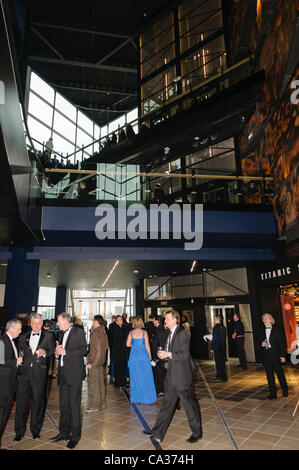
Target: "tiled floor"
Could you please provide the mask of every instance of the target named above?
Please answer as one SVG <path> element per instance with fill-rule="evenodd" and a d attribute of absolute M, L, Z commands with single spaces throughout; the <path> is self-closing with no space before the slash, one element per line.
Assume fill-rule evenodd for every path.
<path fill-rule="evenodd" d="M 299 388 L 299 370 L 294 367 L 285 371 L 289 387 L 289 397 L 281 397 L 281 391 L 278 384 L 278 399 L 273 401 L 267 400 L 268 390 L 264 371 L 261 365 L 249 364 L 249 371 L 240 371 L 236 362 L 231 361 L 227 368 L 229 378 L 228 382 L 217 381 L 213 361 L 200 361 L 200 371 L 196 371 L 194 385 L 195 395 L 199 401 L 203 423 L 203 439 L 194 444 L 189 444 L 185 441 L 191 434 L 184 410 L 176 411 L 165 438 L 161 445 L 163 450 L 271 450 L 282 450 L 299 449 L 299 408 L 293 418 L 293 412 L 298 400 Z M 87 385 L 85 381 L 83 385 L 82 409 L 83 423 L 82 438 L 75 450 L 154 450 L 153 442 L 142 433 L 143 425 L 128 401 L 123 391 L 107 384 L 107 408 L 92 414 L 85 413 L 87 394 Z M 59 417 L 57 384 L 54 379 L 52 386 L 40 440 L 33 440 L 28 430 L 23 440 L 17 443 L 13 441 L 14 435 L 14 405 L 2 441 L 2 447 L 13 450 L 65 450 L 65 442 L 49 443 L 48 438 L 57 434 L 57 425 Z M 162 401 L 160 397 L 155 405 L 139 405 L 138 409 L 150 427 L 154 424 Z"/>

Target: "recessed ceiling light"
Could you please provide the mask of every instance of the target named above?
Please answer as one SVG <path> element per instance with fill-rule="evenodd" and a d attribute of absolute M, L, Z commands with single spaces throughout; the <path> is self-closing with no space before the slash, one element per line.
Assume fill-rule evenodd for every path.
<path fill-rule="evenodd" d="M 190 271 L 192 273 L 194 269 L 197 262 L 198 261 L 194 260 L 191 268 Z"/>
<path fill-rule="evenodd" d="M 112 274 L 114 270 L 119 263 L 119 260 L 117 260 L 110 272 L 102 285 L 103 288 Z"/>
<path fill-rule="evenodd" d="M 138 274 L 140 272 L 138 270 L 134 270 L 133 272 L 134 274 Z"/>

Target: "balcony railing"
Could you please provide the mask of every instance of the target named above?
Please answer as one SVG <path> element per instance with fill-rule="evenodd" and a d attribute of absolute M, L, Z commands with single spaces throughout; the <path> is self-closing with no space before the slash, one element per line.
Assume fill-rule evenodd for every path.
<path fill-rule="evenodd" d="M 46 169 L 47 178 L 43 183 L 44 198 L 66 200 L 78 200 L 92 203 L 92 201 L 112 201 L 125 200 L 129 202 L 164 202 L 170 204 L 174 202 L 183 202 L 213 204 L 269 204 L 273 195 L 272 183 L 273 177 L 248 176 L 221 174 L 203 174 L 202 170 L 192 169 L 190 173 L 165 173 L 151 172 L 146 169 L 142 171 L 138 165 L 115 165 L 97 164 L 97 170 L 80 170 Z M 155 192 L 158 182 L 161 189 Z M 160 197 L 156 197 L 160 190 Z"/>

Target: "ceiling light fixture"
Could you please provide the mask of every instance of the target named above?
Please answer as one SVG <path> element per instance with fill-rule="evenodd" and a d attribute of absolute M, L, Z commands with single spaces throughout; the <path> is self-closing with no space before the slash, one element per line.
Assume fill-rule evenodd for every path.
<path fill-rule="evenodd" d="M 119 260 L 117 260 L 110 272 L 102 285 L 102 287 L 104 287 L 110 277 L 118 264 L 119 264 Z"/>
<path fill-rule="evenodd" d="M 194 260 L 191 268 L 190 271 L 192 273 L 194 269 L 197 262 L 198 261 Z"/>

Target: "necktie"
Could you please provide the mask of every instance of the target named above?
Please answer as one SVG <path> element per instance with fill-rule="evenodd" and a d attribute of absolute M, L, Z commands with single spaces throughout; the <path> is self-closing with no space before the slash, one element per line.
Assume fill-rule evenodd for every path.
<path fill-rule="evenodd" d="M 39 333 L 32 333 L 32 336 L 39 336 L 41 334 Z"/>
<path fill-rule="evenodd" d="M 166 346 L 165 350 L 166 348 L 166 351 L 169 351 L 170 349 L 171 338 L 172 334 L 170 330 L 169 333 L 169 334 L 167 338 Z"/>

